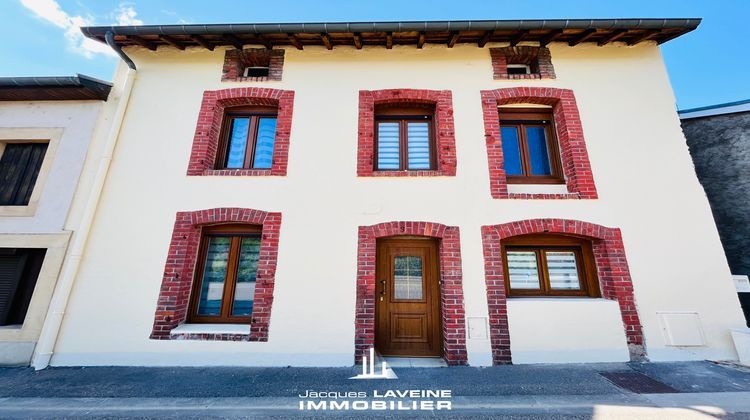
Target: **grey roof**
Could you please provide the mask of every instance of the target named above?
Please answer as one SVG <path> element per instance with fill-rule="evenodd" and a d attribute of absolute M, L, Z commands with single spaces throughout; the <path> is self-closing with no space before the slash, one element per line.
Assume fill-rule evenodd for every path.
<path fill-rule="evenodd" d="M 487 42 L 509 42 L 513 45 L 522 41 L 534 41 L 545 45 L 550 42 L 566 42 L 573 45 L 583 42 L 595 42 L 601 45 L 616 41 L 625 42 L 632 45 L 649 40 L 662 43 L 695 29 L 702 20 L 698 18 L 670 19 L 561 19 L 539 20 L 471 20 L 449 21 L 361 22 L 313 23 L 258 23 L 236 24 L 107 26 L 80 28 L 85 36 L 105 43 L 106 32 L 112 32 L 119 47 L 140 46 L 154 50 L 159 46 L 172 46 L 182 49 L 189 46 L 200 46 L 211 49 L 220 45 L 228 45 L 240 48 L 247 44 L 262 45 L 268 47 L 290 45 L 300 49 L 309 45 L 324 45 L 330 49 L 338 45 L 353 45 L 359 48 L 368 45 L 396 45 L 434 43 L 447 44 L 450 48 L 457 43 L 473 43 L 483 47 Z"/>
<path fill-rule="evenodd" d="M 750 112 L 750 99 L 744 100 L 724 103 L 701 107 L 682 110 L 678 110 L 678 113 L 681 119 L 687 119 L 704 117 L 709 116 L 745 112 Z"/>
<path fill-rule="evenodd" d="M 0 77 L 0 101 L 43 100 L 106 100 L 112 87 L 111 83 L 87 76 L 79 74 L 75 76 L 51 77 Z"/>

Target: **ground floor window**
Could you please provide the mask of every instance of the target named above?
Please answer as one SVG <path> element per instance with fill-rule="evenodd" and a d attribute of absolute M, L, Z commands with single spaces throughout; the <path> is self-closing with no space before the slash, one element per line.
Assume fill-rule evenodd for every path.
<path fill-rule="evenodd" d="M 260 226 L 234 225 L 225 225 L 204 229 L 194 284 L 190 321 L 208 323 L 250 323 L 253 310 L 253 304 L 260 251 Z"/>
<path fill-rule="evenodd" d="M 22 325 L 24 321 L 44 259 L 46 249 L 17 248 L 0 248 L 0 326 L 17 325 Z"/>
<path fill-rule="evenodd" d="M 555 235 L 531 235 L 511 238 L 503 242 L 503 263 L 506 274 L 506 286 L 509 296 L 582 296 L 599 297 L 599 289 L 593 255 L 590 242 L 578 238 Z"/>

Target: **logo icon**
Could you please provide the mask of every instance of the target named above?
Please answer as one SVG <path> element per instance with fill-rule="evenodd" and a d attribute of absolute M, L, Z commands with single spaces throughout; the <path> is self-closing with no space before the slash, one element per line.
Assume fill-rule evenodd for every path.
<path fill-rule="evenodd" d="M 361 374 L 355 376 L 348 379 L 396 379 L 398 378 L 394 371 L 389 367 L 387 366 L 387 362 L 383 360 L 380 371 L 379 373 L 375 371 L 375 353 L 374 348 L 370 348 L 369 357 L 365 356 L 362 357 L 362 365 L 363 369 Z M 369 373 L 368 370 L 368 365 L 369 367 Z"/>

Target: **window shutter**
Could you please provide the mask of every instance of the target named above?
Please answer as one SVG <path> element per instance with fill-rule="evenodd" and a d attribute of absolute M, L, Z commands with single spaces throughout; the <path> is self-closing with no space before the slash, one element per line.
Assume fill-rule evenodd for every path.
<path fill-rule="evenodd" d="M 12 143 L 7 144 L 0 160 L 0 205 L 27 205 L 29 201 L 47 149 L 47 143 Z"/>
<path fill-rule="evenodd" d="M 11 249 L 9 253 L 0 254 L 0 325 L 6 325 L 7 320 L 20 280 L 27 257 L 27 253 L 18 253 Z"/>

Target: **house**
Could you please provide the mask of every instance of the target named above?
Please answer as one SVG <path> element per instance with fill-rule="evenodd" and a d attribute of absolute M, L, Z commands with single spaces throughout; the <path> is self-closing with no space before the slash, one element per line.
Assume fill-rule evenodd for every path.
<path fill-rule="evenodd" d="M 740 101 L 679 111 L 682 126 L 695 166 L 697 174 L 707 194 L 731 271 L 735 275 L 738 295 L 749 327 L 750 325 L 750 284 L 747 279 L 750 274 L 750 255 L 746 250 L 750 236 L 750 214 L 747 209 L 750 198 L 750 100 Z"/>
<path fill-rule="evenodd" d="M 82 221 L 81 208 L 76 208 L 76 197 L 83 198 L 89 194 L 91 176 L 84 169 L 84 162 L 98 157 L 97 145 L 93 140 L 97 133 L 108 130 L 107 114 L 102 110 L 111 90 L 111 84 L 82 75 L 71 77 L 0 77 L 0 365 L 28 365 L 41 334 L 72 236 Z"/>
<path fill-rule="evenodd" d="M 737 359 L 729 331 L 744 322 L 707 199 L 693 170 L 658 45 L 697 28 L 699 19 L 392 22 L 83 27 L 85 36 L 108 44 L 123 57 L 113 80 L 123 110 L 112 159 L 76 271 L 62 322 L 44 327 L 56 332 L 38 346 L 33 365 L 351 366 L 373 347 L 384 357 L 417 357 L 452 365 L 649 360 Z"/>

